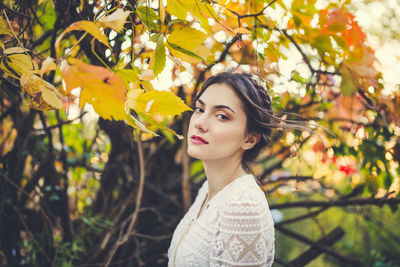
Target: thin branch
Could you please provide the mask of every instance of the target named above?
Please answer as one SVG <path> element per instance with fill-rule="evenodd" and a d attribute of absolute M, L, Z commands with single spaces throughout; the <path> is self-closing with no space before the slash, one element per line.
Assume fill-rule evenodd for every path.
<path fill-rule="evenodd" d="M 28 233 L 31 236 L 32 240 L 38 248 L 43 256 L 44 256 L 49 263 L 51 263 L 52 262 L 50 258 L 45 252 L 36 239 L 33 234 L 30 230 L 28 226 L 20 213 L 17 208 L 13 205 L 13 207 L 17 214 L 20 220 L 24 226 L 25 229 Z"/>
<path fill-rule="evenodd" d="M 313 212 L 290 219 L 274 224 L 279 226 L 287 224 L 296 222 L 302 220 L 312 217 L 313 217 L 324 211 L 328 209 L 330 207 L 323 207 Z"/>
<path fill-rule="evenodd" d="M 30 49 L 32 49 L 39 45 L 41 45 L 47 38 L 51 37 L 53 30 L 49 30 L 45 32 L 41 37 L 34 41 L 29 45 Z"/>
<path fill-rule="evenodd" d="M 129 238 L 132 234 L 132 230 L 137 220 L 140 209 L 142 199 L 143 191 L 145 176 L 145 171 L 143 151 L 142 143 L 140 134 L 142 133 L 138 132 L 137 137 L 137 143 L 139 160 L 140 172 L 139 185 L 136 200 L 136 207 L 134 213 L 132 214 L 130 222 L 127 230 L 122 237 L 122 232 L 124 227 L 121 227 L 120 235 L 116 243 L 115 243 L 107 257 L 106 262 L 104 266 L 107 267 L 109 266 L 118 248 L 122 245 L 127 242 Z"/>
<path fill-rule="evenodd" d="M 281 176 L 283 177 L 279 177 L 273 180 L 268 180 L 262 183 L 264 185 L 279 182 L 292 180 L 301 181 L 311 180 L 315 179 L 311 176 L 291 176 L 285 177 L 287 176 Z"/>
<path fill-rule="evenodd" d="M 303 58 L 303 59 L 312 73 L 315 73 L 316 71 L 311 65 L 309 58 L 307 57 L 301 48 L 297 43 L 292 36 L 289 35 L 285 29 L 280 29 L 280 30 L 291 42 L 296 48 L 302 56 Z"/>
<path fill-rule="evenodd" d="M 263 14 L 266 9 L 267 8 L 276 2 L 278 0 L 274 0 L 272 1 L 267 5 L 259 12 L 258 13 L 250 14 L 241 15 L 234 11 L 227 8 L 227 10 L 234 14 L 239 18 L 237 19 L 240 19 L 248 17 L 257 17 L 261 15 L 263 15 Z"/>
<path fill-rule="evenodd" d="M 291 202 L 280 204 L 271 205 L 270 208 L 273 209 L 280 209 L 298 207 L 325 207 L 342 206 L 365 205 L 374 205 L 381 206 L 385 204 L 400 204 L 400 198 L 359 198 L 357 199 L 346 199 L 342 200 L 342 199 L 331 201 L 307 201 Z"/>
<path fill-rule="evenodd" d="M 152 240 L 162 240 L 170 238 L 173 235 L 171 234 L 163 235 L 159 236 L 155 236 L 147 235 L 135 232 L 132 232 L 131 235 L 144 238 Z"/>
<path fill-rule="evenodd" d="M 86 111 L 84 112 L 83 112 L 77 117 L 76 118 L 65 121 L 62 121 L 55 125 L 50 126 L 46 127 L 44 126 L 43 128 L 37 129 L 32 129 L 35 131 L 44 131 L 51 130 L 57 128 L 58 128 L 63 125 L 71 123 L 76 120 L 81 118 L 88 112 Z"/>
<path fill-rule="evenodd" d="M 209 70 L 215 65 L 225 60 L 231 46 L 240 39 L 241 35 L 242 34 L 236 34 L 232 40 L 227 44 L 224 50 L 218 60 L 211 64 L 205 69 L 201 72 L 198 79 L 196 79 L 196 82 L 192 96 L 195 96 L 197 92 L 197 90 L 200 84 L 204 79 L 205 73 Z"/>

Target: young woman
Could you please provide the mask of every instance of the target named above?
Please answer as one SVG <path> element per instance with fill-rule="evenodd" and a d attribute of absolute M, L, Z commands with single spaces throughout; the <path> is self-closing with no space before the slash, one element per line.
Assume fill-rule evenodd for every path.
<path fill-rule="evenodd" d="M 190 121 L 187 140 L 188 144 L 188 154 L 192 157 L 202 160 L 207 179 L 201 187 L 193 204 L 178 225 L 174 233 L 168 253 L 169 261 L 169 266 L 181 267 L 198 266 L 271 266 L 274 258 L 274 225 L 265 195 L 258 185 L 255 178 L 251 173 L 249 165 L 267 144 L 270 138 L 273 113 L 271 106 L 271 101 L 265 89 L 252 79 L 250 75 L 225 72 L 214 76 L 205 81 L 195 100 L 195 107 Z"/>

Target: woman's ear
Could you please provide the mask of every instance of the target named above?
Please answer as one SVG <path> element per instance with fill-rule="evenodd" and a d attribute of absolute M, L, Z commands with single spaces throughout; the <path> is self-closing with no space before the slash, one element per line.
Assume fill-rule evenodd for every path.
<path fill-rule="evenodd" d="M 261 137 L 261 134 L 259 133 L 249 133 L 247 136 L 245 141 L 242 147 L 244 150 L 248 150 L 252 148 L 257 144 Z"/>

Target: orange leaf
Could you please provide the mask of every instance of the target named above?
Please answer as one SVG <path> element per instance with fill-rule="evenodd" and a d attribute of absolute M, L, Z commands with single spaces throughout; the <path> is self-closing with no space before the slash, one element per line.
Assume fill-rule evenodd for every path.
<path fill-rule="evenodd" d="M 113 72 L 105 68 L 84 63 L 77 60 L 73 60 L 73 66 L 64 63 L 61 69 L 66 88 L 66 93 L 69 94 L 72 89 L 80 87 L 81 89 L 79 105 L 82 109 L 85 103 L 91 104 L 96 112 L 105 119 L 124 120 L 125 116 L 125 110 L 126 90 L 123 79 Z"/>
<path fill-rule="evenodd" d="M 238 28 L 234 30 L 236 33 L 245 34 L 251 34 L 251 31 L 246 28 L 242 27 L 241 27 L 239 28 Z"/>

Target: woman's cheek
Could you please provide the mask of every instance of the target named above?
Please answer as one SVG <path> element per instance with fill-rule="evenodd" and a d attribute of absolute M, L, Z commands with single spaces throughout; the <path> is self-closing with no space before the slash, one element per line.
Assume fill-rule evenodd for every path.
<path fill-rule="evenodd" d="M 233 123 L 218 123 L 220 124 L 214 126 L 215 133 L 214 137 L 214 141 L 215 141 L 221 144 L 224 143 L 231 143 L 236 141 L 242 137 L 241 132 L 240 125 Z"/>

